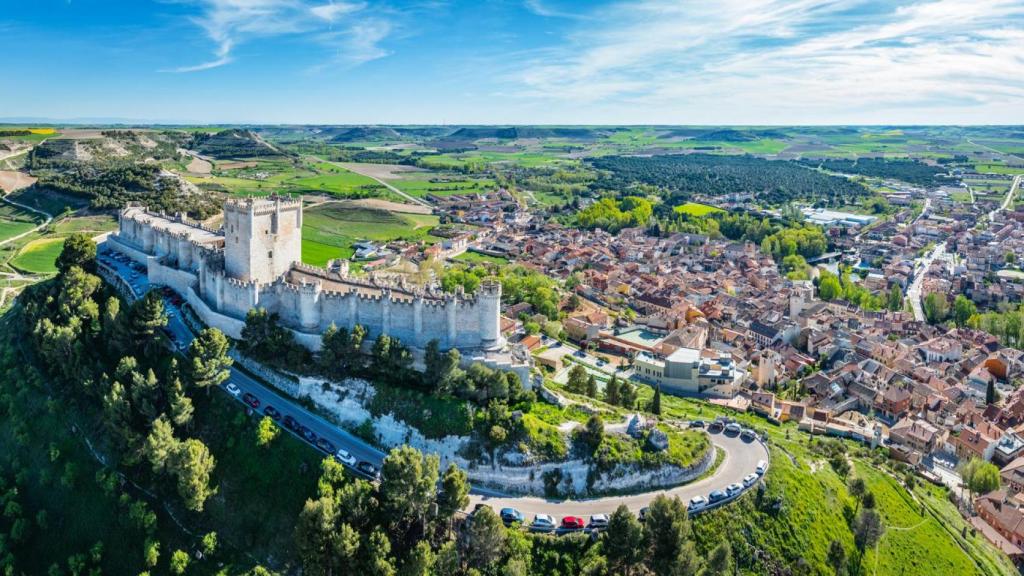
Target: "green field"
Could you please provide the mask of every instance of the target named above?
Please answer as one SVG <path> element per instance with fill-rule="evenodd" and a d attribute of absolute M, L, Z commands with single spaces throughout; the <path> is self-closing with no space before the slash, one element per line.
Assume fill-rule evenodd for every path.
<path fill-rule="evenodd" d="M 63 236 L 55 238 L 46 238 L 34 240 L 23 247 L 16 257 L 10 262 L 11 266 L 28 273 L 50 274 L 56 272 L 55 262 L 63 248 L 64 240 Z"/>
<path fill-rule="evenodd" d="M 39 225 L 43 221 L 40 216 L 32 212 L 5 203 L 0 205 L 0 240 L 11 238 L 24 233 Z"/>
<path fill-rule="evenodd" d="M 1004 164 L 994 164 L 990 163 L 988 164 L 979 164 L 975 165 L 975 170 L 980 173 L 1003 174 L 1011 175 L 1024 174 L 1024 167 L 1018 167 L 1008 166 Z"/>
<path fill-rule="evenodd" d="M 690 202 L 674 207 L 674 211 L 678 213 L 687 214 L 694 217 L 702 217 L 712 213 L 721 212 L 725 212 L 720 208 L 713 206 L 691 202 Z"/>
<path fill-rule="evenodd" d="M 336 202 L 322 205 L 306 210 L 304 214 L 302 258 L 308 264 L 322 266 L 331 258 L 350 258 L 354 252 L 352 244 L 360 240 L 390 241 L 399 239 L 433 241 L 437 240 L 428 236 L 429 230 L 439 222 L 438 217 L 431 215 L 407 214 L 363 207 L 350 203 Z"/>
<path fill-rule="evenodd" d="M 486 263 L 503 265 L 508 263 L 509 259 L 468 251 L 454 258 L 455 261 L 470 263 Z"/>
<path fill-rule="evenodd" d="M 434 181 L 421 179 L 411 180 L 400 179 L 388 180 L 390 184 L 412 196 L 421 198 L 428 195 L 445 196 L 452 195 L 481 193 L 493 188 L 495 181 L 488 179 L 481 179 L 477 180 L 451 177 L 433 178 Z"/>

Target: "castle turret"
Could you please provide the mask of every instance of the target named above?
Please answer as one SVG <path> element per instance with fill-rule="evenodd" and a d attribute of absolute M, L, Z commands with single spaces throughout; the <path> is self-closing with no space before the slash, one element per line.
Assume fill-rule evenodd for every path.
<path fill-rule="evenodd" d="M 478 292 L 479 318 L 481 341 L 481 347 L 488 349 L 500 347 L 502 343 L 500 328 L 500 315 L 501 283 L 495 279 L 489 279 L 482 281 Z"/>

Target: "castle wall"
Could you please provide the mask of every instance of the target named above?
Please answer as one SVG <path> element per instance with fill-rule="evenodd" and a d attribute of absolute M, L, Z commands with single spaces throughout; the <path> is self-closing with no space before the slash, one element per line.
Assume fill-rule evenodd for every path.
<path fill-rule="evenodd" d="M 301 260 L 301 202 L 277 198 L 273 200 L 239 200 L 225 204 L 225 257 L 226 271 L 229 276 L 243 281 L 254 280 L 269 283 L 286 273 L 292 264 Z"/>
<path fill-rule="evenodd" d="M 192 273 L 167 266 L 163 264 L 155 258 L 148 259 L 148 273 L 150 284 L 164 285 L 170 287 L 180 294 L 187 294 L 189 290 L 198 286 L 199 280 L 197 275 Z"/>

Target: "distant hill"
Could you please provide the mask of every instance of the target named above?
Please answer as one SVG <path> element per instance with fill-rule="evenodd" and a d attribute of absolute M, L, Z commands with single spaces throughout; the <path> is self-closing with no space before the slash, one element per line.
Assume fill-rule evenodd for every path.
<path fill-rule="evenodd" d="M 362 126 L 348 129 L 338 134 L 331 139 L 334 142 L 378 141 L 379 140 L 397 140 L 402 138 L 401 134 L 393 128 L 385 126 Z"/>
<path fill-rule="evenodd" d="M 733 142 L 748 142 L 763 139 L 784 139 L 788 137 L 785 133 L 775 130 L 753 130 L 731 129 L 715 129 L 711 130 L 698 128 L 681 128 L 667 131 L 661 135 L 666 138 L 680 137 L 691 138 L 696 141 Z"/>
<path fill-rule="evenodd" d="M 463 127 L 443 139 L 469 141 L 490 138 L 505 140 L 528 138 L 562 138 L 588 140 L 597 139 L 615 130 L 578 127 L 539 127 L 533 126 L 491 127 Z"/>
<path fill-rule="evenodd" d="M 264 140 L 252 131 L 244 129 L 228 129 L 214 134 L 198 133 L 194 135 L 189 147 L 200 154 L 218 159 L 235 159 L 261 157 L 283 156 L 287 155 Z"/>

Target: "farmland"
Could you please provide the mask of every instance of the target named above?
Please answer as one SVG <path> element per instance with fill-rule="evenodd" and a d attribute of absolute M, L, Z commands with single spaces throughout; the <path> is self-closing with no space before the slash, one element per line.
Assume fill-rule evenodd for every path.
<path fill-rule="evenodd" d="M 49 274 L 56 273 L 55 262 L 63 247 L 64 237 L 48 237 L 34 240 L 25 245 L 18 254 L 11 262 L 11 266 L 26 273 Z"/>
<path fill-rule="evenodd" d="M 4 203 L 0 205 L 0 241 L 8 239 L 24 233 L 30 230 L 42 222 L 42 217 L 30 211 Z"/>

